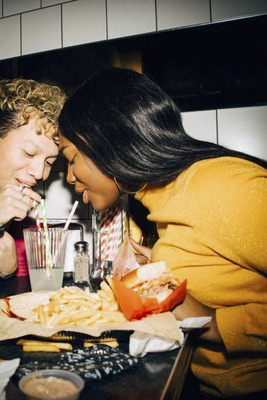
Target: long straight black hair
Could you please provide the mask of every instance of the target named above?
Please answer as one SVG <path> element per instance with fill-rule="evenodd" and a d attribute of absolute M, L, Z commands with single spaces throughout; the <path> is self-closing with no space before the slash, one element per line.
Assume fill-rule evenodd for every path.
<path fill-rule="evenodd" d="M 69 140 L 81 151 L 92 160 L 103 173 L 110 177 L 114 177 L 130 190 L 137 190 L 144 182 L 151 186 L 162 186 L 176 178 L 178 174 L 194 163 L 200 160 L 226 156 L 243 158 L 258 164 L 266 168 L 266 161 L 208 142 L 197 140 L 187 135 L 183 127 L 180 111 L 172 99 L 156 84 L 146 76 L 130 70 L 113 68 L 109 68 L 99 73 L 92 78 L 86 81 L 69 97 L 64 106 L 59 119 L 59 126 L 61 134 Z"/>

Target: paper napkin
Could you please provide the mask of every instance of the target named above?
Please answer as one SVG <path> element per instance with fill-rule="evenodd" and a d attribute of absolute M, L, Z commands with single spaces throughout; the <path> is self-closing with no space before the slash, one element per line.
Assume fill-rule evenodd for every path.
<path fill-rule="evenodd" d="M 170 339 L 165 339 L 164 337 L 154 336 L 146 333 L 135 331 L 130 337 L 129 347 L 129 351 L 130 355 L 138 357 L 143 357 L 148 353 L 169 351 L 174 349 L 180 347 L 183 341 L 184 337 L 183 330 L 188 330 L 200 328 L 204 327 L 207 323 L 211 321 L 211 317 L 199 317 L 197 318 L 187 318 L 182 321 L 177 321 L 178 326 L 181 331 L 181 341 L 174 340 Z"/>
<path fill-rule="evenodd" d="M 21 359 L 17 358 L 16 359 L 5 361 L 1 361 L 0 364 L 0 400 L 4 400 L 5 398 L 5 388 L 7 385 L 11 376 L 14 374 L 19 365 Z"/>

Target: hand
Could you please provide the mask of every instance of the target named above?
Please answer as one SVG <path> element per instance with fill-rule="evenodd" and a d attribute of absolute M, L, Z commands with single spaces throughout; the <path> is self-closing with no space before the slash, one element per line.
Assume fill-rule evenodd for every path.
<path fill-rule="evenodd" d="M 136 260 L 138 264 L 142 265 L 151 262 L 151 257 L 152 249 L 142 245 L 136 242 L 134 239 L 130 238 L 130 242 L 132 246 L 139 254 L 136 255 Z"/>
<path fill-rule="evenodd" d="M 210 308 L 205 306 L 199 302 L 188 293 L 186 293 L 185 297 L 182 303 L 176 306 L 172 311 L 176 319 L 181 321 L 186 318 L 194 317 L 211 316 L 212 318 L 211 322 L 205 325 L 204 333 L 201 329 L 201 334 L 198 336 L 202 339 L 214 342 L 221 343 L 222 341 L 217 325 L 216 320 L 216 310 Z"/>
<path fill-rule="evenodd" d="M 12 185 L 8 184 L 1 188 L 0 193 L 0 226 L 2 226 L 12 219 L 18 220 L 19 221 L 24 219 L 27 215 L 31 209 L 33 205 L 33 199 L 39 203 L 41 200 L 41 196 L 30 188 L 25 188 L 21 191 L 20 187 L 16 185 Z"/>
<path fill-rule="evenodd" d="M 17 258 L 15 244 L 14 239 L 6 232 L 4 232 L 2 236 L 0 238 L 0 276 L 5 276 L 10 274 L 16 270 L 17 266 Z"/>

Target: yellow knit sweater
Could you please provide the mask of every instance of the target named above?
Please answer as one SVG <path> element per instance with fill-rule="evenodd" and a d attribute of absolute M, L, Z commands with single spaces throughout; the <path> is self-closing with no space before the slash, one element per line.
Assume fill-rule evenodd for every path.
<path fill-rule="evenodd" d="M 159 238 L 152 251 L 152 261 L 165 260 L 175 276 L 181 280 L 186 278 L 188 282 L 187 290 L 192 296 L 205 305 L 216 310 L 216 320 L 224 345 L 205 342 L 200 342 L 195 352 L 192 363 L 192 372 L 202 381 L 201 390 L 206 394 L 219 397 L 235 396 L 267 389 L 267 283 L 266 279 L 267 261 L 267 171 L 251 162 L 234 157 L 223 157 L 214 159 L 200 161 L 194 164 L 164 188 L 139 192 L 135 197 L 143 203 L 150 211 L 148 219 L 157 223 Z"/>

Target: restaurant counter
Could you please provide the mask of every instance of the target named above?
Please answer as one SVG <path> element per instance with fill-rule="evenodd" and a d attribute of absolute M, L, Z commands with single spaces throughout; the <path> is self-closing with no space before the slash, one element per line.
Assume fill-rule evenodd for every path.
<path fill-rule="evenodd" d="M 187 333 L 185 339 L 181 348 L 167 352 L 155 353 L 148 354 L 144 357 L 139 359 L 137 365 L 114 376 L 109 376 L 103 379 L 96 381 L 92 381 L 86 385 L 85 389 L 81 393 L 80 400 L 92 400 L 96 399 L 113 400 L 138 400 L 147 399 L 160 400 L 179 399 L 182 391 L 186 376 L 188 372 L 193 350 L 193 337 Z M 0 298 L 6 297 L 12 295 L 30 291 L 30 285 L 28 277 L 18 277 L 0 281 Z M 18 351 L 21 351 L 21 357 L 23 357 L 22 351 L 17 349 L 16 339 L 0 342 L 0 359 L 11 359 L 18 356 Z M 6 390 L 6 400 L 25 400 L 24 395 L 18 390 L 16 379 L 11 379 Z M 30 356 L 41 362 L 45 357 L 44 353 L 36 353 Z M 119 350 L 128 352 L 128 343 L 121 341 L 120 342 Z M 64 285 L 69 283 L 64 281 Z"/>

